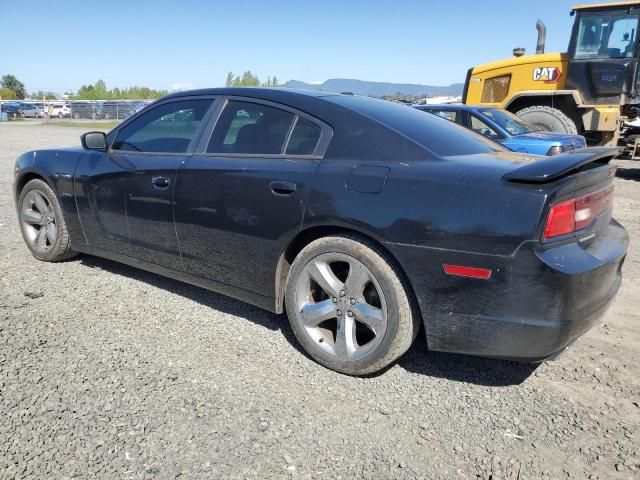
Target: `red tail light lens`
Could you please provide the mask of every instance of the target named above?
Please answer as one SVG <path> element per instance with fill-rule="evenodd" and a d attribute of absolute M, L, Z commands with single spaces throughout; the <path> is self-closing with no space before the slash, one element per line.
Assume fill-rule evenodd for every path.
<path fill-rule="evenodd" d="M 584 229 L 590 225 L 598 215 L 612 208 L 613 204 L 613 185 L 604 188 L 588 194 L 553 205 L 550 209 L 544 231 L 544 238 L 547 239 L 556 237 Z"/>
<path fill-rule="evenodd" d="M 551 238 L 571 233 L 575 231 L 575 198 L 558 204 L 551 207 L 545 228 L 544 235 L 545 238 Z"/>

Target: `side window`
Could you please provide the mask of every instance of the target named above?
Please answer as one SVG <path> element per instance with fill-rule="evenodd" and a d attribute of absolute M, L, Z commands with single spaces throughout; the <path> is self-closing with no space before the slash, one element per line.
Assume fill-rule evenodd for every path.
<path fill-rule="evenodd" d="M 187 100 L 168 103 L 152 109 L 139 117 L 119 131 L 111 148 L 114 150 L 140 152 L 185 153 L 194 138 L 203 119 L 213 100 L 209 99 Z"/>
<path fill-rule="evenodd" d="M 475 115 L 470 115 L 471 129 L 485 136 L 492 139 L 498 139 L 503 137 Z"/>
<path fill-rule="evenodd" d="M 609 39 L 607 45 L 607 53 L 609 57 L 629 57 L 633 56 L 633 48 L 635 45 L 635 37 L 638 26 L 638 17 L 628 17 L 615 20 L 610 28 Z"/>
<path fill-rule="evenodd" d="M 302 117 L 298 117 L 285 152 L 291 155 L 312 155 L 314 152 L 321 135 L 321 128 L 314 123 Z"/>
<path fill-rule="evenodd" d="M 295 115 L 280 109 L 261 104 L 239 101 L 229 101 L 225 107 L 215 127 L 206 151 L 210 153 L 233 154 L 281 154 Z"/>
<path fill-rule="evenodd" d="M 436 114 L 436 115 L 447 119 L 451 121 L 456 122 L 457 118 L 457 112 L 449 110 L 432 110 L 432 113 Z"/>

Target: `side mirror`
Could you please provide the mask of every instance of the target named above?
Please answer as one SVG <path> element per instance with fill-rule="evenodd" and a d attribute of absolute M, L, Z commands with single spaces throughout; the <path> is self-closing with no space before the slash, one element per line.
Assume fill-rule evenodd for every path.
<path fill-rule="evenodd" d="M 107 151 L 107 145 L 106 134 L 103 132 L 95 131 L 93 132 L 88 132 L 81 135 L 81 141 L 83 149 Z"/>

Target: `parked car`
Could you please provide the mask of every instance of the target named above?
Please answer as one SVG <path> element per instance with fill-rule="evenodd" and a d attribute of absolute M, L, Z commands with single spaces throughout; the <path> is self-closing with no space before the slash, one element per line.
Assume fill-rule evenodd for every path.
<path fill-rule="evenodd" d="M 86 101 L 75 101 L 70 104 L 70 113 L 72 118 L 77 119 L 98 119 L 103 118 L 102 102 Z"/>
<path fill-rule="evenodd" d="M 504 109 L 472 106 L 457 104 L 447 104 L 445 105 L 423 105 L 416 107 L 420 110 L 438 115 L 461 125 L 500 143 L 513 151 L 539 155 L 551 155 L 586 147 L 586 142 L 584 137 L 580 135 L 563 134 L 543 131 Z"/>
<path fill-rule="evenodd" d="M 126 119 L 141 108 L 139 102 L 117 101 L 107 101 L 102 104 L 103 118 L 108 119 Z"/>
<path fill-rule="evenodd" d="M 0 108 L 1 112 L 7 113 L 10 117 L 14 118 L 19 116 L 22 104 L 18 102 L 2 102 L 1 106 Z"/>
<path fill-rule="evenodd" d="M 56 117 L 60 119 L 65 118 L 71 117 L 71 110 L 69 104 L 63 103 L 53 103 L 49 104 L 47 110 L 49 117 Z"/>
<path fill-rule="evenodd" d="M 20 109 L 20 116 L 24 118 L 42 118 L 44 115 L 44 111 L 40 108 L 33 104 L 23 103 Z"/>
<path fill-rule="evenodd" d="M 21 154 L 15 165 L 14 192 L 23 237 L 33 256 L 44 261 L 59 261 L 81 253 L 97 255 L 227 294 L 279 314 L 286 310 L 294 334 L 309 355 L 328 368 L 352 375 L 370 374 L 390 364 L 409 348 L 423 323 L 429 349 L 527 361 L 539 361 L 559 353 L 600 319 L 618 290 L 629 238 L 624 228 L 612 218 L 614 166 L 609 163 L 618 150 L 604 147 L 584 149 L 544 158 L 514 153 L 478 134 L 412 108 L 365 97 L 284 89 L 230 88 L 174 93 L 143 109 L 108 133 L 90 132 L 80 137 L 83 147 L 47 149 Z"/>

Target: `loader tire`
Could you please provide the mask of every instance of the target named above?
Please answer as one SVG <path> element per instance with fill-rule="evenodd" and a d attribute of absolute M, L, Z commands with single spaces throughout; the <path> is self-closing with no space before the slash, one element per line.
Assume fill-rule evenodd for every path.
<path fill-rule="evenodd" d="M 516 115 L 531 124 L 545 131 L 576 135 L 578 132 L 575 122 L 560 110 L 552 107 L 544 106 L 531 106 L 518 111 Z"/>

